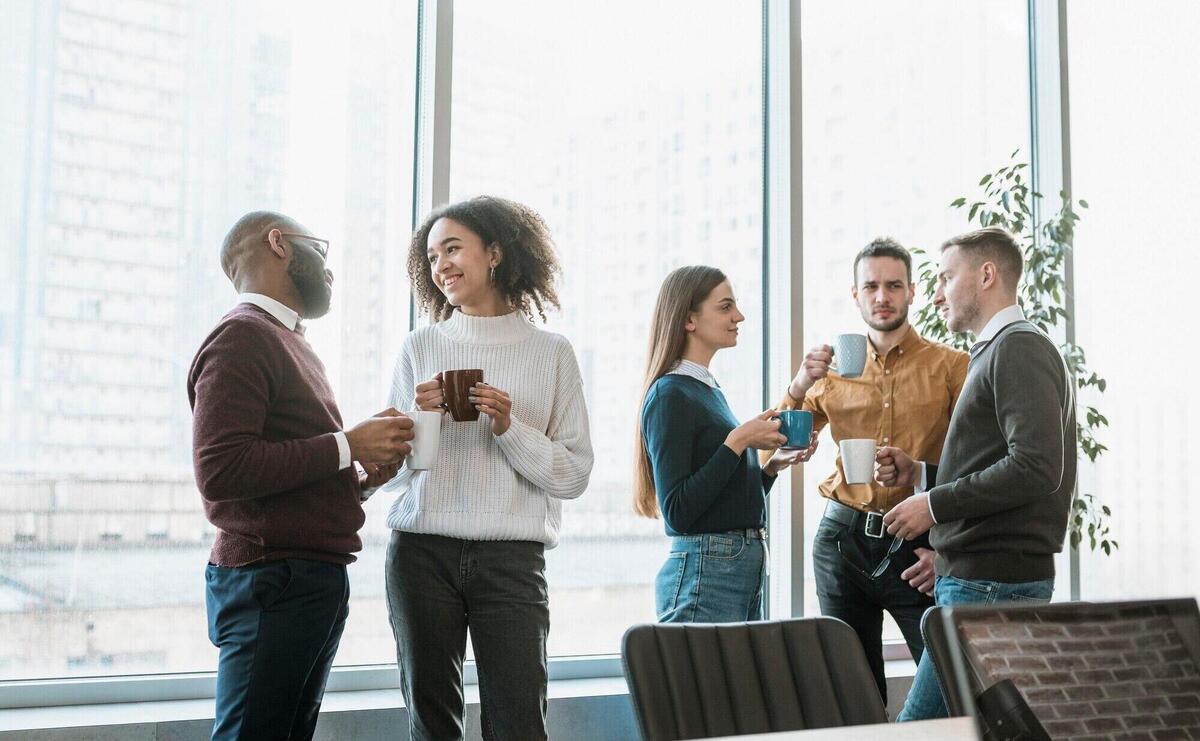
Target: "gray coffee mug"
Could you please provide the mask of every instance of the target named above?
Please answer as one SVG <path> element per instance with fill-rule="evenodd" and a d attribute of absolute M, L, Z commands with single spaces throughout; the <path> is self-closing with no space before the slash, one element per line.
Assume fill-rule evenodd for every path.
<path fill-rule="evenodd" d="M 834 337 L 834 354 L 837 364 L 836 373 L 845 378 L 857 378 L 861 376 L 865 367 L 867 350 L 867 339 L 865 335 L 859 334 L 841 334 Z"/>

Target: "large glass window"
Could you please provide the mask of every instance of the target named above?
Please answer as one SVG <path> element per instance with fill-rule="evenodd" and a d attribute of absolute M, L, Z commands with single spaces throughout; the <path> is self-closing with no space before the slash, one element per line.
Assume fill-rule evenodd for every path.
<path fill-rule="evenodd" d="M 556 239 L 566 278 L 559 289 L 564 311 L 552 315 L 547 326 L 571 339 L 584 376 L 596 462 L 588 492 L 565 505 L 560 545 L 546 556 L 553 622 L 549 645 L 552 654 L 615 653 L 624 630 L 632 623 L 654 620 L 653 579 L 668 550 L 661 523 L 638 519 L 631 511 L 632 449 L 651 313 L 661 280 L 676 266 L 701 263 L 717 266 L 729 274 L 746 319 L 737 349 L 719 352 L 713 369 L 739 419 L 761 411 L 762 335 L 762 172 L 761 9 L 758 4 L 716 1 L 571 3 L 543 0 L 512 4 L 465 0 L 456 3 L 451 175 L 451 200 L 487 193 L 523 201 L 544 215 Z"/>
<path fill-rule="evenodd" d="M 0 155 L 3 159 L 0 231 L 0 679 L 213 670 L 217 654 L 206 638 L 203 572 L 212 535 L 192 479 L 186 375 L 193 353 L 213 325 L 235 302 L 235 292 L 217 265 L 222 236 L 240 214 L 257 209 L 282 210 L 332 242 L 331 263 L 337 277 L 334 310 L 311 326 L 308 338 L 326 364 L 348 424 L 383 407 L 393 359 L 410 321 L 403 255 L 410 228 L 416 12 L 409 3 L 378 0 L 348 8 L 236 0 L 153 3 L 136 0 L 0 0 L 4 28 L 0 50 Z M 366 549 L 352 571 L 354 605 L 339 657 L 341 663 L 388 662 L 394 654 L 382 593 L 383 507 L 374 507 L 363 533 Z"/>
<path fill-rule="evenodd" d="M 971 193 L 983 173 L 1002 165 L 1014 149 L 1029 150 L 1026 3 L 1010 0 L 1001 3 L 905 2 L 882 4 L 806 3 L 801 6 L 803 46 L 804 339 L 806 346 L 830 342 L 834 334 L 867 331 L 850 293 L 855 253 L 877 236 L 892 236 L 905 246 L 935 251 L 943 240 L 968 228 L 961 212 L 947 208 L 953 198 Z M 805 535 L 802 543 L 808 555 L 825 505 L 816 486 L 833 471 L 836 448 L 825 431 L 818 453 L 804 468 Z M 818 613 L 811 558 L 806 558 L 806 611 Z M 898 628 L 888 618 L 884 637 L 901 638 Z M 908 315 L 913 319 L 921 302 Z"/>
<path fill-rule="evenodd" d="M 1095 466 L 1080 467 L 1080 491 L 1095 494 L 1113 510 L 1112 534 L 1121 546 L 1110 556 L 1085 550 L 1081 571 L 1083 600 L 1195 595 L 1200 582 L 1192 566 L 1200 547 L 1189 527 L 1200 507 L 1193 499 L 1191 429 L 1200 412 L 1189 370 L 1196 353 L 1191 346 L 1191 280 L 1200 270 L 1200 253 L 1195 248 L 1190 215 L 1200 197 L 1200 146 L 1192 125 L 1200 116 L 1200 96 L 1196 95 L 1192 37 L 1200 22 L 1200 6 L 1185 1 L 1146 5 L 1070 6 L 1069 39 L 1072 171 L 1075 197 L 1088 200 L 1075 239 L 1075 299 L 1077 338 L 1093 370 L 1108 380 L 1106 393 L 1081 395 L 1079 406 L 1094 405 L 1112 424 L 1097 435 L 1109 449 Z"/>

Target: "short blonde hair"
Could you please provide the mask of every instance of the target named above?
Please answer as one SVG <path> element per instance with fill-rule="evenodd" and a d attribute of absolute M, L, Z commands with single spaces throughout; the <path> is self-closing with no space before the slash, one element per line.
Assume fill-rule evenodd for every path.
<path fill-rule="evenodd" d="M 994 226 L 979 229 L 953 237 L 942 244 L 941 251 L 955 246 L 960 247 L 965 254 L 971 255 L 978 261 L 990 260 L 995 263 L 1006 284 L 1015 290 L 1021 278 L 1023 270 L 1023 257 L 1021 248 L 1012 234 L 1003 228 Z"/>

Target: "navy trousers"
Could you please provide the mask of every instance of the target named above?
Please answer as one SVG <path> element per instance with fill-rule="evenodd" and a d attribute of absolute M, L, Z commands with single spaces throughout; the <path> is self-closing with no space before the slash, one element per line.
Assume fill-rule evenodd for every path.
<path fill-rule="evenodd" d="M 270 740 L 274 739 L 303 740 L 312 739 L 324 690 L 348 613 L 349 584 L 345 565 L 298 559 L 289 559 L 242 567 L 220 567 L 209 564 L 205 572 L 209 639 L 220 649 L 216 693 L 216 715 L 211 739 L 222 741 L 238 739 Z"/>

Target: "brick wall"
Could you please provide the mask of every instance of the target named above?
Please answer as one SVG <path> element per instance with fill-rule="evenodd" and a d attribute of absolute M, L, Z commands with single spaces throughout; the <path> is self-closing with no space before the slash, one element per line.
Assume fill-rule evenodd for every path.
<path fill-rule="evenodd" d="M 1080 605 L 1072 614 L 1052 610 L 1018 609 L 977 617 L 961 616 L 958 621 L 970 664 L 983 688 L 1008 677 L 1016 684 L 1053 739 L 1142 739 L 1149 741 L 1172 739 L 1200 739 L 1200 670 L 1181 633 L 1164 606 L 1131 606 Z"/>

